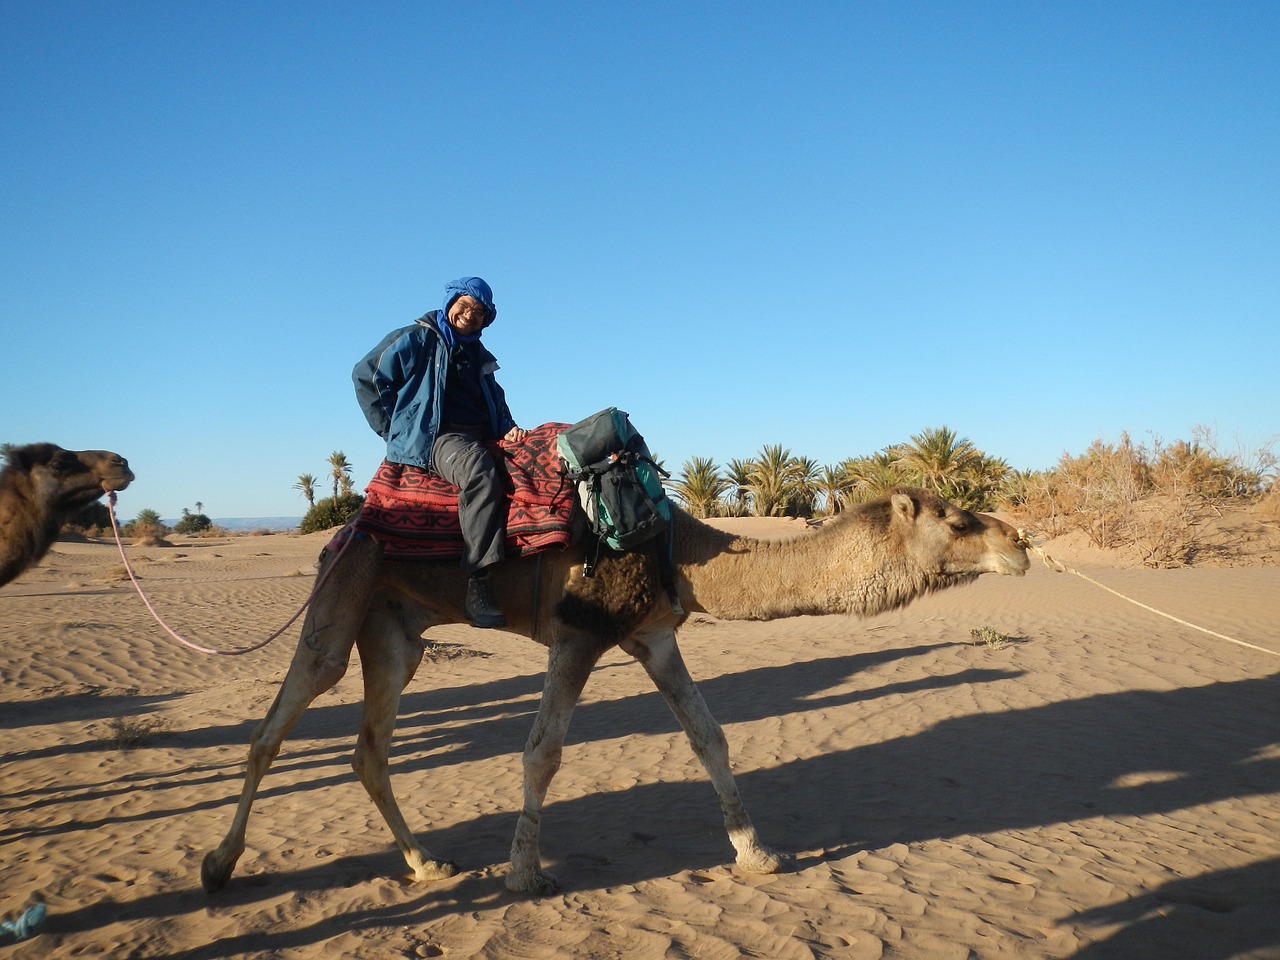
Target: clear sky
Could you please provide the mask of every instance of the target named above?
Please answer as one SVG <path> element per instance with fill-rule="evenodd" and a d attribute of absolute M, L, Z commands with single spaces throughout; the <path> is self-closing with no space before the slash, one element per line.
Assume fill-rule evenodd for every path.
<path fill-rule="evenodd" d="M 355 403 L 349 370 L 385 333 L 439 306 L 446 281 L 474 273 L 492 283 L 500 315 L 485 335 L 518 422 L 575 421 L 611 404 L 624 408 L 669 469 L 695 456 L 748 459 L 769 443 L 831 465 L 945 424 L 1018 469 L 1044 468 L 1100 439 L 1183 439 L 1204 424 L 1225 448 L 1255 449 L 1280 433 L 1280 6 L 1277 2 L 882 2 L 406 3 L 0 0 L 0 441 L 114 449 L 131 459 L 139 480 L 119 498 L 124 517 L 149 507 L 170 518 L 199 501 L 210 517 L 300 515 L 299 474 L 325 475 L 330 452 L 345 451 L 362 489 L 384 451 Z"/>

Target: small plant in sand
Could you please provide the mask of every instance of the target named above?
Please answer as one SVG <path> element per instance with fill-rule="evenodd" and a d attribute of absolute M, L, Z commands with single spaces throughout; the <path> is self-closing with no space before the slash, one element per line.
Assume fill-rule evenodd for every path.
<path fill-rule="evenodd" d="M 982 626 L 982 627 L 970 629 L 970 634 L 973 639 L 973 645 L 981 645 L 993 650 L 1000 650 L 1009 646 L 1014 642 L 1013 638 L 991 626 Z"/>
<path fill-rule="evenodd" d="M 108 724 L 111 736 L 107 741 L 122 750 L 130 750 L 147 745 L 157 736 L 169 731 L 169 724 L 166 719 L 159 717 L 117 717 L 110 720 Z"/>
<path fill-rule="evenodd" d="M 103 583 L 130 581 L 129 570 L 124 566 L 118 565 L 109 568 L 100 576 L 94 578 L 94 582 Z M 140 575 L 137 579 L 142 579 Z"/>

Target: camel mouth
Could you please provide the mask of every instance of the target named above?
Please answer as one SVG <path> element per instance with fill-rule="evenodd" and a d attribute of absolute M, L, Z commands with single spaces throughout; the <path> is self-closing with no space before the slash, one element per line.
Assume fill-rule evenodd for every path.
<path fill-rule="evenodd" d="M 104 492 L 107 493 L 124 490 L 135 478 L 134 473 L 130 472 L 124 476 L 116 478 L 109 478 L 101 480 L 101 486 Z"/>
<path fill-rule="evenodd" d="M 1016 558 L 1002 557 L 1001 559 L 1000 568 L 997 572 L 1001 575 L 1022 577 L 1025 576 L 1030 566 L 1030 561 L 1025 551 L 1022 551 Z"/>

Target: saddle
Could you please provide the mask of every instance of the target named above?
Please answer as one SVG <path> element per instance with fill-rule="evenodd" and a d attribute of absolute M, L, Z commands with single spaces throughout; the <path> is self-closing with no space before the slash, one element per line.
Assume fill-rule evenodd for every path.
<path fill-rule="evenodd" d="M 458 516 L 458 489 L 424 468 L 383 461 L 365 490 L 366 499 L 358 515 L 335 538 L 331 547 L 357 532 L 373 536 L 382 544 L 384 557 L 391 560 L 458 559 L 463 555 L 463 541 Z M 530 431 L 518 445 L 499 442 L 490 445 L 496 462 L 505 469 L 508 485 L 507 556 L 528 555 L 552 548 L 565 549 L 573 539 L 574 486 L 565 479 L 555 440 L 568 425 L 550 422 Z"/>

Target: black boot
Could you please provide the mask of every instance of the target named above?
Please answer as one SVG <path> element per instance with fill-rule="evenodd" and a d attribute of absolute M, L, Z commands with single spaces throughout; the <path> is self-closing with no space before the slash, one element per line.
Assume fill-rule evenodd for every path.
<path fill-rule="evenodd" d="M 473 574 L 468 581 L 465 605 L 465 615 L 472 625 L 479 628 L 498 628 L 506 626 L 506 620 L 495 600 L 491 581 L 487 573 L 482 574 Z"/>

